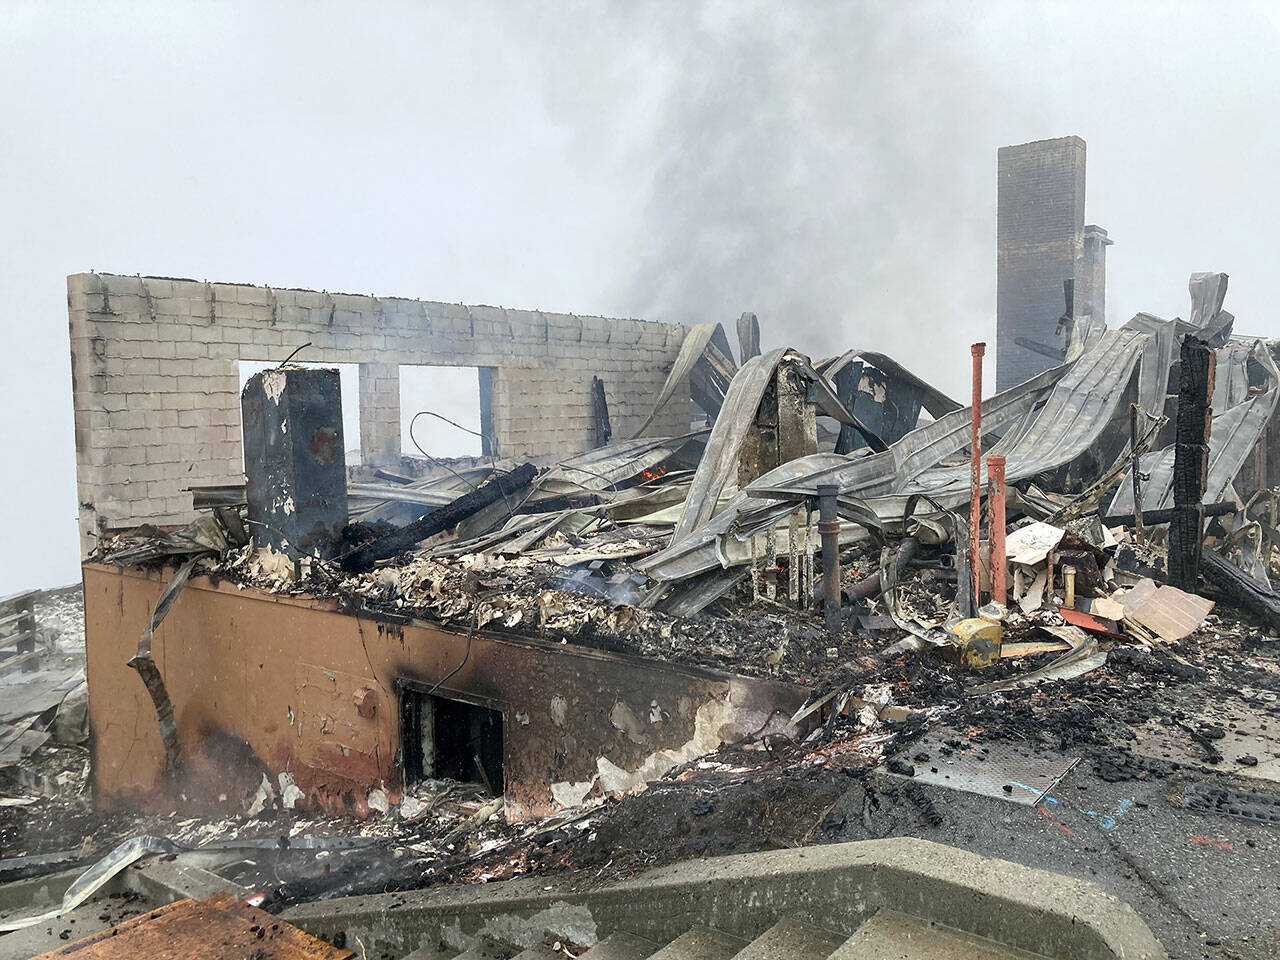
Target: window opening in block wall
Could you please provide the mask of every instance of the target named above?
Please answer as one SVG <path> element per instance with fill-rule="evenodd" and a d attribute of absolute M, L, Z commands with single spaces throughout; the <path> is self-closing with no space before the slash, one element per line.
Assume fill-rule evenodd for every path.
<path fill-rule="evenodd" d="M 409 787 L 428 779 L 448 779 L 481 784 L 494 796 L 504 792 L 504 742 L 502 713 L 498 710 L 411 688 L 401 687 L 401 742 L 405 786 Z"/>
<path fill-rule="evenodd" d="M 342 401 L 342 414 L 346 465 L 351 466 L 361 464 L 359 385 L 359 363 L 328 363 L 302 362 L 295 360 L 289 362 L 293 365 L 315 368 L 335 368 L 339 370 Z M 279 362 L 249 361 L 239 361 L 239 378 L 241 392 L 251 375 L 279 366 Z"/>
<path fill-rule="evenodd" d="M 481 386 L 482 373 L 488 368 L 456 366 L 403 365 L 399 367 L 402 453 L 416 458 L 422 455 L 414 443 L 414 438 L 428 456 L 441 458 L 480 457 L 487 452 L 480 436 L 488 428 L 482 415 Z M 426 415 L 413 419 L 420 411 L 428 411 L 439 416 Z M 454 421 L 449 423 L 439 417 Z"/>

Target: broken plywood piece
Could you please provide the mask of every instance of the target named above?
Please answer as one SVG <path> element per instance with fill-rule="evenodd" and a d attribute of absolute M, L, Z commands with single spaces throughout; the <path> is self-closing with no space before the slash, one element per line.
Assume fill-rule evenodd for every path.
<path fill-rule="evenodd" d="M 1090 605 L 1090 613 L 1095 616 L 1114 621 L 1118 621 L 1124 618 L 1126 614 L 1125 606 L 1119 600 L 1109 597 L 1100 597 L 1093 599 Z"/>
<path fill-rule="evenodd" d="M 1035 521 L 1008 534 L 1006 540 L 1006 555 L 1009 562 L 1035 566 L 1043 562 L 1051 551 L 1055 549 L 1064 536 L 1065 530 L 1047 523 Z"/>
<path fill-rule="evenodd" d="M 74 954 L 77 960 L 150 960 L 175 957 L 200 957 L 209 960 L 240 960 L 249 956 L 261 960 L 351 960 L 356 956 L 352 951 L 335 947 L 266 912 L 249 906 L 227 892 L 201 900 L 180 900 L 34 958 L 38 960 L 53 960 Z"/>
<path fill-rule="evenodd" d="M 1127 613 L 1127 618 L 1153 631 L 1162 641 L 1173 642 L 1186 637 L 1200 626 L 1214 606 L 1214 602 L 1169 585 L 1164 585 L 1156 589 L 1144 603 Z"/>
<path fill-rule="evenodd" d="M 1125 616 L 1129 616 L 1148 602 L 1155 594 L 1158 588 L 1155 582 L 1148 578 L 1142 578 L 1130 588 L 1117 590 L 1111 595 L 1111 599 L 1120 603 Z"/>
<path fill-rule="evenodd" d="M 1015 589 L 1018 606 L 1024 614 L 1030 614 L 1041 608 L 1043 604 L 1048 580 L 1048 569 L 1042 569 L 1035 573 L 1026 589 L 1020 591 L 1021 584 L 1026 582 L 1026 578 L 1023 572 L 1024 568 L 1019 565 L 1015 579 Z"/>

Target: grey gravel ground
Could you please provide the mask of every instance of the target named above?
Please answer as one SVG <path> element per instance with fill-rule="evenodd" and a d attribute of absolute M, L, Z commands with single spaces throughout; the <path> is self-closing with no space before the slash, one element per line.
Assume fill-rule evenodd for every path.
<path fill-rule="evenodd" d="M 1280 952 L 1280 826 L 1187 810 L 1170 799 L 1178 794 L 1184 779 L 1107 783 L 1081 764 L 1037 808 L 922 784 L 944 821 L 939 827 L 923 824 L 910 804 L 887 803 L 877 807 L 860 784 L 851 788 L 828 816 L 825 840 L 850 840 L 889 835 L 916 836 L 1093 882 L 1131 904 L 1174 958 L 1276 958 Z M 1213 775 L 1203 778 L 1247 789 L 1280 791 L 1280 784 L 1240 781 Z M 892 774 L 879 781 L 886 789 L 894 786 Z"/>

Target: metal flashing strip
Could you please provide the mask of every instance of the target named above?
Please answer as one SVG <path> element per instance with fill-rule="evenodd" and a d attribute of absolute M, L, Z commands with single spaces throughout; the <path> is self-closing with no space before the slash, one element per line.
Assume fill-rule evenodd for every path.
<path fill-rule="evenodd" d="M 1079 758 L 1050 756 L 1018 744 L 975 742 L 965 740 L 959 731 L 944 728 L 927 735 L 891 761 L 891 769 L 905 763 L 914 766 L 914 777 L 894 773 L 906 779 L 1034 807 L 1080 762 Z M 912 759 L 926 753 L 929 759 L 917 760 Z"/>

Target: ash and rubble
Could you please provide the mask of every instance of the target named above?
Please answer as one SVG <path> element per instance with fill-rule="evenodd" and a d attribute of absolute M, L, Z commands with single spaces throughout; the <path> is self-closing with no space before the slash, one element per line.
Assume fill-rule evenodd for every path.
<path fill-rule="evenodd" d="M 990 557 L 972 565 L 966 547 L 968 409 L 932 391 L 886 358 L 852 353 L 818 365 L 786 349 L 748 359 L 729 381 L 713 426 L 684 437 L 618 441 L 546 469 L 406 548 L 356 565 L 349 559 L 520 470 L 519 463 L 439 465 L 425 476 L 351 484 L 347 538 L 331 558 L 289 556 L 252 540 L 252 515 L 240 502 L 220 505 L 183 531 L 140 530 L 101 547 L 99 561 L 185 571 L 276 594 L 335 599 L 347 612 L 547 640 L 802 684 L 812 691 L 790 734 L 746 737 L 670 770 L 635 795 L 599 796 L 534 823 L 505 821 L 502 804 L 475 785 L 429 780 L 394 801 L 374 786 L 367 820 L 315 817 L 296 807 L 289 782 L 266 780 L 243 799 L 244 814 L 226 819 L 95 811 L 85 747 L 51 740 L 0 773 L 0 843 L 10 861 L 54 853 L 87 864 L 130 835 L 157 835 L 187 849 L 230 851 L 221 875 L 268 895 L 268 904 L 570 870 L 599 883 L 682 858 L 845 839 L 841 801 L 856 789 L 863 798 L 865 836 L 948 827 L 916 777 L 1000 744 L 1075 757 L 1108 782 L 1251 772 L 1280 758 L 1271 725 L 1280 723 L 1279 602 L 1269 586 L 1280 574 L 1273 543 L 1277 489 L 1238 490 L 1246 457 L 1265 438 L 1280 386 L 1274 343 L 1233 339 L 1218 297 L 1216 310 L 1196 302 L 1203 326 L 1147 318 L 1124 331 L 1088 330 L 1074 360 L 985 402 L 992 417 L 983 452 L 1002 451 L 1008 463 L 1009 592 L 978 608 L 969 587 L 993 591 Z M 1234 580 L 1205 568 L 1193 592 L 1167 585 L 1179 545 L 1154 514 L 1175 504 L 1173 445 L 1160 446 L 1176 343 L 1209 330 L 1219 352 L 1227 432 L 1210 435 L 1202 502 L 1231 504 L 1204 525 L 1195 544 L 1240 571 Z M 68 595 L 45 600 L 38 612 L 48 654 L 82 658 L 84 618 Z M 816 496 L 824 480 L 837 485 L 840 523 L 824 532 L 839 544 L 839 624 L 830 629 Z M 915 397 L 915 427 L 882 437 L 864 419 L 868 383 L 884 401 Z M 1223 750 L 1232 732 L 1247 729 L 1272 745 L 1271 755 Z M 1153 411 L 1143 437 L 1131 433 L 1124 397 Z M 1136 522 L 1131 469 L 1138 462 L 1145 531 Z M 787 449 L 780 420 L 810 434 Z M 841 376 L 857 356 L 875 376 Z M 671 372 L 685 375 L 701 358 L 693 354 Z M 775 437 L 772 458 L 762 451 L 760 435 Z M 941 731 L 942 747 L 920 744 Z"/>

